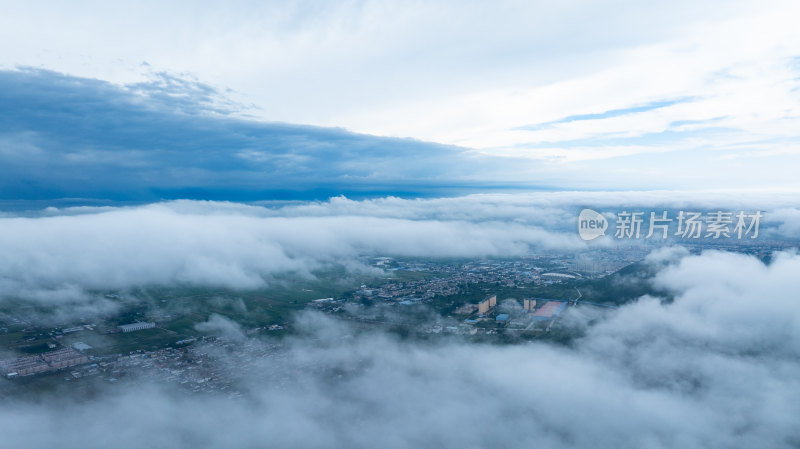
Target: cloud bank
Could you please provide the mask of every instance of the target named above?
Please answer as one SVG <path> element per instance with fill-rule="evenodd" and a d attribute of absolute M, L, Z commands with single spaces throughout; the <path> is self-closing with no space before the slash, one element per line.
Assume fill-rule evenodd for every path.
<path fill-rule="evenodd" d="M 580 244 L 574 235 L 507 220 L 478 221 L 469 217 L 442 219 L 419 217 L 393 217 L 374 215 L 354 215 L 333 211 L 329 215 L 291 213 L 262 207 L 198 202 L 175 202 L 128 208 L 91 210 L 79 209 L 77 215 L 1 218 L 0 224 L 0 291 L 4 296 L 37 297 L 40 290 L 75 293 L 85 289 L 116 289 L 152 285 L 198 285 L 234 288 L 255 288 L 264 286 L 272 275 L 286 273 L 309 276 L 313 270 L 332 264 L 348 265 L 353 271 L 361 268 L 357 258 L 373 255 L 448 257 L 515 256 L 525 254 L 532 248 L 578 248 Z"/>
<path fill-rule="evenodd" d="M 514 195 L 479 195 L 451 198 L 406 200 L 392 197 L 358 201 L 340 197 L 321 202 L 245 204 L 212 202 L 177 201 L 130 207 L 83 207 L 37 211 L 0 217 L 0 297 L 42 300 L 50 302 L 86 299 L 85 291 L 152 286 L 188 285 L 248 289 L 266 286 L 274 276 L 290 273 L 308 277 L 317 269 L 338 265 L 352 272 L 368 271 L 361 258 L 372 256 L 444 257 L 511 257 L 555 249 L 579 252 L 591 247 L 577 238 L 576 215 L 583 206 L 612 211 L 624 208 L 693 208 L 765 210 L 760 238 L 797 241 L 797 209 L 786 206 L 796 199 L 792 196 L 742 196 L 733 201 L 722 195 L 673 192 L 558 192 Z M 610 245 L 611 238 L 595 244 Z"/>

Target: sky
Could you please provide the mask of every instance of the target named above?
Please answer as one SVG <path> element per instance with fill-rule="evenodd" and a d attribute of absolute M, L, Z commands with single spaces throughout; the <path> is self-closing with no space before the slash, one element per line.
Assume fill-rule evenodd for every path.
<path fill-rule="evenodd" d="M 292 195 L 286 189 L 314 198 L 363 191 L 364 179 L 376 193 L 447 194 L 466 186 L 602 190 L 701 189 L 795 191 L 799 187 L 793 168 L 800 163 L 798 108 L 800 37 L 794 30 L 797 2 L 557 2 L 335 2 L 279 2 L 98 4 L 90 2 L 7 2 L 0 23 L 0 82 L 6 95 L 0 130 L 4 158 L 35 148 L 47 154 L 71 153 L 72 171 L 121 173 L 121 181 L 146 178 L 159 180 L 131 187 L 133 199 L 173 198 L 230 199 Z M 4 186 L 4 198 L 98 197 L 75 187 L 82 179 L 43 181 L 35 174 L 53 171 L 57 160 L 45 155 L 46 163 L 28 160 L 30 179 L 11 178 L 15 187 Z M 329 161 L 276 143 L 275 133 L 287 133 L 286 125 L 305 125 L 303 141 L 338 141 L 331 133 L 365 142 L 368 149 L 348 154 L 333 143 L 338 160 L 331 174 L 321 176 Z M 86 102 L 115 114 L 90 116 L 78 143 L 68 128 L 14 111 L 43 101 L 68 117 L 84 118 Z M 177 155 L 176 142 L 203 127 L 205 149 L 226 156 L 203 158 L 217 170 Z M 171 134 L 165 142 L 130 141 L 121 124 L 149 134 Z M 282 189 L 265 180 L 278 171 L 297 184 Z M 161 166 L 160 172 L 139 173 L 148 162 Z M 30 91 L 16 91 L 21 77 L 31 84 Z M 384 158 L 392 170 L 370 167 Z M 233 192 L 218 189 L 234 177 Z M 149 120 L 134 119 L 147 107 Z M 406 162 L 425 153 L 419 164 Z"/>

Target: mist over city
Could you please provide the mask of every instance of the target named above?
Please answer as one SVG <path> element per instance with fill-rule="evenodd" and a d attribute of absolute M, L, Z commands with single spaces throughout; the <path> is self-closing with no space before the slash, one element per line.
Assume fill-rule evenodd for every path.
<path fill-rule="evenodd" d="M 800 448 L 800 183 L 795 172 L 800 165 L 800 35 L 795 30 L 799 7 L 791 2 L 516 2 L 277 1 L 273 2 L 4 3 L 0 19 L 0 446 L 24 448 L 519 448 Z"/>

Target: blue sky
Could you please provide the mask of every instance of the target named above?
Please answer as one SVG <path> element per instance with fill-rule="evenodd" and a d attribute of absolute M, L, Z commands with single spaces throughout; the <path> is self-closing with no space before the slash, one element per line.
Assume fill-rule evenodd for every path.
<path fill-rule="evenodd" d="M 569 116 L 549 122 L 523 126 L 518 129 L 523 130 L 536 130 L 559 124 L 585 120 L 600 120 L 608 118 L 651 111 L 686 102 L 692 99 L 677 99 L 675 100 L 665 100 L 652 102 L 638 106 L 627 107 L 623 108 L 610 110 L 598 113 L 594 113 L 575 115 Z"/>
<path fill-rule="evenodd" d="M 800 166 L 800 36 L 795 31 L 796 3 L 778 1 L 672 2 L 666 4 L 625 1 L 583 2 L 403 2 L 388 1 L 280 2 L 94 4 L 89 2 L 5 5 L 0 21 L 0 176 L 2 199 L 102 198 L 145 201 L 161 198 L 259 199 L 264 196 L 323 197 L 338 193 L 436 195 L 500 187 L 605 190 L 698 189 L 793 191 L 800 189 L 793 167 Z"/>

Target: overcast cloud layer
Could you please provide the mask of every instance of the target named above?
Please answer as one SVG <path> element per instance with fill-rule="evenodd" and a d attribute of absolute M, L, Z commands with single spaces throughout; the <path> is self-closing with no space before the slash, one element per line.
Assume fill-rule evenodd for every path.
<path fill-rule="evenodd" d="M 407 139 L 385 138 L 348 132 L 342 129 L 259 122 L 235 115 L 236 108 L 219 91 L 199 82 L 161 73 L 152 81 L 121 86 L 94 79 L 79 78 L 42 70 L 28 69 L 16 71 L 0 71 L 0 200 L 48 200 L 73 199 L 73 203 L 86 204 L 104 200 L 139 202 L 184 198 L 248 201 L 268 198 L 319 199 L 341 194 L 380 195 L 428 195 L 504 184 L 491 174 L 499 161 L 467 154 L 460 148 Z"/>
<path fill-rule="evenodd" d="M 648 260 L 663 267 L 653 282 L 674 292 L 676 301 L 667 305 L 654 298 L 643 298 L 590 328 L 585 338 L 569 349 L 538 343 L 510 346 L 489 346 L 448 342 L 421 345 L 398 341 L 381 333 L 355 335 L 345 326 L 316 315 L 302 316 L 296 325 L 301 335 L 290 342 L 279 364 L 268 358 L 244 381 L 250 398 L 243 402 L 212 396 L 190 397 L 152 387 L 123 388 L 97 399 L 52 398 L 40 403 L 9 403 L 0 408 L 0 431 L 8 443 L 31 448 L 128 447 L 315 447 L 460 448 L 464 447 L 619 448 L 792 448 L 800 444 L 796 418 L 800 413 L 800 307 L 794 292 L 800 259 L 796 253 L 778 254 L 768 266 L 749 256 L 715 252 L 691 256 L 680 250 L 667 250 L 651 255 Z M 211 316 L 208 326 L 218 326 L 225 320 Z"/>

